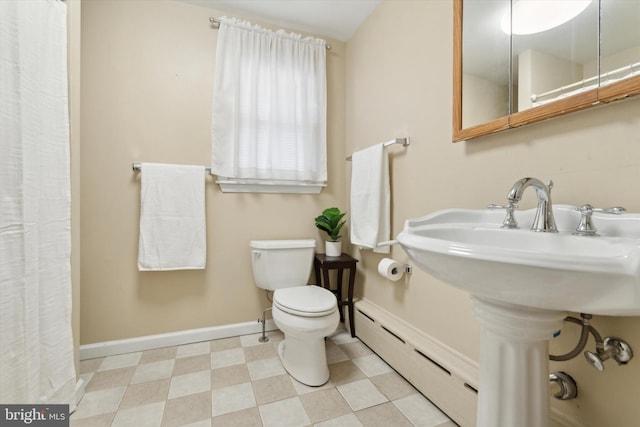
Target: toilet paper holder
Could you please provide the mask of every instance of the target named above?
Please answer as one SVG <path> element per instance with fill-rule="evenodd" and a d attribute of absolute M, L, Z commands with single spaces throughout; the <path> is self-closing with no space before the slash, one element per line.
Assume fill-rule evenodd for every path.
<path fill-rule="evenodd" d="M 403 270 L 401 270 L 405 273 L 411 274 L 413 272 L 413 268 L 412 265 L 406 264 L 405 263 Z M 395 269 L 394 267 L 393 271 L 394 275 L 396 273 Z"/>
<path fill-rule="evenodd" d="M 390 258 L 383 258 L 378 264 L 378 274 L 383 277 L 394 282 L 399 280 L 407 273 L 412 273 L 412 266 Z"/>

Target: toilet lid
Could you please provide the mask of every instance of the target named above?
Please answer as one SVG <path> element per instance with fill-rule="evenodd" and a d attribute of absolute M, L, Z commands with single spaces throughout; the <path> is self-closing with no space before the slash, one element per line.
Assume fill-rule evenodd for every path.
<path fill-rule="evenodd" d="M 337 309 L 337 301 L 335 295 L 330 291 L 318 286 L 310 285 L 312 286 L 301 286 L 277 289 L 274 293 L 273 302 L 277 307 L 286 312 L 296 315 L 307 317 L 315 317 L 324 316 L 330 314 Z"/>

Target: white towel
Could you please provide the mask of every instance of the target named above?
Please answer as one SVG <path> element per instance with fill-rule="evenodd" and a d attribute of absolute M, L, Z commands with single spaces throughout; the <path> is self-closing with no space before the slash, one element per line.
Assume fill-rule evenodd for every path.
<path fill-rule="evenodd" d="M 206 262 L 205 189 L 205 169 L 201 166 L 189 166 L 162 164 L 141 163 L 141 203 L 138 266 L 139 271 L 161 270 L 204 269 Z"/>
<path fill-rule="evenodd" d="M 388 157 L 383 144 L 380 143 L 363 150 L 354 152 L 352 156 L 351 203 L 350 217 L 351 221 L 351 244 L 371 249 L 379 253 L 389 253 L 389 246 L 377 247 L 378 242 L 389 241 L 390 229 L 390 191 Z"/>

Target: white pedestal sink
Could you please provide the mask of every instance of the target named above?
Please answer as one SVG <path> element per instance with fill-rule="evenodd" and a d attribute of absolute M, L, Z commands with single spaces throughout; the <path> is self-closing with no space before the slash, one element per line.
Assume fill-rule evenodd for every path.
<path fill-rule="evenodd" d="M 579 223 L 580 215 L 574 206 L 556 205 L 553 210 L 559 233 L 538 233 L 527 230 L 535 215 L 535 210 L 515 212 L 515 216 L 522 229 L 501 229 L 504 212 L 485 210 L 448 209 L 423 217 L 406 221 L 404 229 L 398 236 L 398 241 L 410 257 L 420 268 L 447 283 L 470 292 L 475 314 L 482 326 L 478 415 L 477 427 L 545 427 L 549 426 L 548 355 L 548 341 L 561 327 L 568 311 L 607 315 L 640 315 L 640 214 L 626 214 L 612 216 L 593 214 L 593 221 L 600 235 L 596 237 L 575 236 L 571 234 Z"/>
<path fill-rule="evenodd" d="M 566 312 L 544 310 L 532 308 L 516 307 L 480 297 L 473 297 L 474 311 L 482 326 L 480 364 L 480 381 L 477 427 L 506 427 L 510 426 L 527 427 L 546 427 L 549 421 L 548 354 L 548 341 L 562 326 Z"/>

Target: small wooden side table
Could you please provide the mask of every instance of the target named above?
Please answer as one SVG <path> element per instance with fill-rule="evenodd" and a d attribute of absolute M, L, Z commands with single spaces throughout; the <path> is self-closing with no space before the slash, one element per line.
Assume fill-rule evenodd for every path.
<path fill-rule="evenodd" d="M 354 309 L 353 298 L 356 270 L 356 264 L 358 260 L 347 254 L 343 253 L 339 256 L 326 256 L 326 254 L 315 254 L 314 263 L 315 276 L 317 285 L 322 286 L 336 294 L 340 316 L 340 321 L 344 323 L 344 306 L 347 306 L 349 315 L 351 336 L 355 338 L 355 332 Z M 349 271 L 347 295 L 347 299 L 343 301 L 342 292 L 343 273 L 345 269 Z M 331 288 L 329 270 L 337 270 L 337 285 L 335 290 Z"/>

